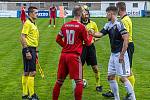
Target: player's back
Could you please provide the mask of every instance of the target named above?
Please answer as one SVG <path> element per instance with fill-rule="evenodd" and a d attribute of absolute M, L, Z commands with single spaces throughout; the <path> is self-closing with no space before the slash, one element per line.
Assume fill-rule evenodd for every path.
<path fill-rule="evenodd" d="M 88 36 L 85 26 L 79 22 L 75 21 L 71 21 L 66 23 L 62 26 L 61 31 L 60 35 L 61 34 L 64 38 L 64 41 L 65 45 L 62 50 L 63 53 L 73 53 L 78 54 L 80 55 L 82 51 L 83 44 L 82 44 L 84 39 L 85 43 L 89 45 L 90 43 L 88 39 Z"/>
<path fill-rule="evenodd" d="M 50 7 L 50 13 L 56 13 L 56 7 Z"/>
<path fill-rule="evenodd" d="M 129 42 L 133 42 L 132 37 L 132 22 L 130 17 L 126 15 L 121 19 L 122 23 L 125 25 L 127 32 L 128 30 L 129 36 Z"/>

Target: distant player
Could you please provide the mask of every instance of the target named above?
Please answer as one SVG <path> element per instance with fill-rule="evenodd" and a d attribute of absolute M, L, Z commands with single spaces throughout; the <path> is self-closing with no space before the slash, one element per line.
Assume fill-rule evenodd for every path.
<path fill-rule="evenodd" d="M 94 43 L 96 40 L 97 39 L 92 36 L 90 36 L 92 39 L 91 43 L 93 43 L 89 46 L 86 46 L 84 45 L 81 56 L 82 65 L 84 65 L 86 61 L 87 65 L 91 65 L 92 68 L 94 73 L 95 73 L 96 85 L 96 91 L 101 92 L 102 92 L 102 86 L 100 84 L 100 72 L 98 68 L 97 61 L 96 53 L 96 49 L 94 45 Z M 90 16 L 90 14 L 87 6 L 84 5 L 83 8 L 83 12 L 81 20 L 81 23 L 85 25 L 88 31 L 89 30 L 93 30 L 94 32 L 98 32 L 98 29 L 96 23 L 93 21 L 91 21 Z"/>
<path fill-rule="evenodd" d="M 82 51 L 83 45 L 83 40 L 87 46 L 91 44 L 91 42 L 88 38 L 88 33 L 84 25 L 80 23 L 80 21 L 82 13 L 82 7 L 80 6 L 75 6 L 72 12 L 74 17 L 71 21 L 64 24 L 61 28 L 61 30 L 57 36 L 56 41 L 59 45 L 63 47 L 62 50 L 59 62 L 57 76 L 57 80 L 54 87 L 53 92 L 53 100 L 58 100 L 59 95 L 61 86 L 63 85 L 63 83 L 69 73 L 71 79 L 74 79 L 76 84 L 74 95 L 75 96 L 75 100 L 82 100 L 83 81 L 82 78 L 82 65 L 80 57 Z"/>
<path fill-rule="evenodd" d="M 132 68 L 132 59 L 134 51 L 134 45 L 132 37 L 132 22 L 129 16 L 127 15 L 126 10 L 126 4 L 123 2 L 118 2 L 117 5 L 116 5 L 119 11 L 118 13 L 121 18 L 121 20 L 127 30 L 127 31 L 129 34 L 129 42 L 127 51 L 128 53 L 130 63 L 130 67 Z M 135 80 L 134 76 L 131 69 L 131 72 L 131 73 L 129 77 L 128 76 L 128 80 L 129 80 L 133 87 L 134 89 Z M 103 96 L 108 97 L 112 97 L 115 95 L 110 91 L 104 94 L 103 95 Z M 126 99 L 128 100 L 129 95 L 127 93 Z"/>
<path fill-rule="evenodd" d="M 34 89 L 34 80 L 36 73 L 36 61 L 37 51 L 39 36 L 39 32 L 37 28 L 37 26 L 35 22 L 36 18 L 37 20 L 38 15 L 38 11 L 36 7 L 31 6 L 28 8 L 28 12 L 29 18 L 23 25 L 23 27 L 21 35 L 22 52 L 23 57 L 24 71 L 22 78 L 22 82 L 23 92 L 22 99 L 25 100 L 23 99 L 27 100 L 25 99 L 34 100 L 39 100 L 37 95 L 35 94 Z"/>
<path fill-rule="evenodd" d="M 129 38 L 128 37 L 128 33 L 123 24 L 123 23 L 117 20 L 118 9 L 114 6 L 111 6 L 106 9 L 107 17 L 109 21 L 109 22 L 105 24 L 104 28 L 99 32 L 94 34 L 92 31 L 91 33 L 93 33 L 93 36 L 97 37 L 101 37 L 107 34 L 109 35 L 110 42 L 111 48 L 111 55 L 109 60 L 108 69 L 108 81 L 109 83 L 115 98 L 115 100 L 120 100 L 119 93 L 118 85 L 116 81 L 116 75 L 120 76 L 121 82 L 123 82 L 130 99 L 126 99 L 129 100 L 136 100 L 134 91 L 132 86 L 130 82 L 127 77 L 130 76 L 130 66 L 129 59 L 127 51 L 128 46 L 128 42 Z"/>
<path fill-rule="evenodd" d="M 49 8 L 50 19 L 49 23 L 49 27 L 50 27 L 52 23 L 52 18 L 54 22 L 54 25 L 53 23 L 55 29 L 56 21 L 56 17 L 57 9 L 55 5 L 53 3 L 53 6 Z"/>
<path fill-rule="evenodd" d="M 20 17 L 22 24 L 24 24 L 26 20 L 26 14 L 25 10 L 26 8 L 26 4 L 22 4 L 24 5 L 21 7 L 21 13 Z"/>

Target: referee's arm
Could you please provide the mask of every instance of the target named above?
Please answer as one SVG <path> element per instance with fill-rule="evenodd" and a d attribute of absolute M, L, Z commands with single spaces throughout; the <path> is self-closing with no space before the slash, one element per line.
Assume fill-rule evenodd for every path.
<path fill-rule="evenodd" d="M 26 34 L 23 34 L 22 32 L 21 37 L 21 42 L 23 49 L 23 51 L 27 52 L 26 53 L 26 57 L 28 60 L 32 59 L 32 56 L 28 48 L 27 43 L 25 37 L 26 39 Z"/>
<path fill-rule="evenodd" d="M 25 37 L 26 39 L 26 34 L 23 34 L 22 32 L 21 36 L 20 41 L 21 39 L 21 43 L 23 48 L 27 48 L 27 43 Z"/>

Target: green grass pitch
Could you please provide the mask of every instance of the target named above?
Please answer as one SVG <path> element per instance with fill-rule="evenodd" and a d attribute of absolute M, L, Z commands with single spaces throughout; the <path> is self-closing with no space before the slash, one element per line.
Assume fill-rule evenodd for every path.
<path fill-rule="evenodd" d="M 21 100 L 22 90 L 21 81 L 21 77 L 23 70 L 22 57 L 21 52 L 20 35 L 22 26 L 20 20 L 16 18 L 0 18 L 0 100 Z M 59 60 L 59 56 L 61 51 L 61 47 L 55 43 L 55 38 L 60 29 L 60 28 L 63 23 L 63 19 L 57 19 L 57 24 L 55 29 L 52 27 L 48 28 L 49 19 L 38 19 L 37 24 L 40 32 L 39 57 L 40 63 L 44 71 L 46 79 L 44 81 L 37 70 L 37 75 L 35 79 L 35 91 L 39 96 L 41 100 L 51 100 L 52 94 L 52 90 L 56 79 L 57 65 Z M 150 73 L 149 75 L 150 69 L 150 44 L 149 46 L 150 40 L 150 18 L 132 18 L 133 24 L 133 34 L 135 46 L 135 51 L 133 63 L 133 71 L 135 75 L 136 80 L 135 89 L 137 100 L 150 100 Z M 97 51 L 97 56 L 99 68 L 101 72 L 101 83 L 103 86 L 103 92 L 107 91 L 109 87 L 107 80 L 107 68 L 110 52 L 110 47 L 109 43 L 108 36 L 105 36 L 95 43 Z M 97 93 L 95 90 L 95 81 L 94 74 L 90 66 L 84 66 L 84 77 L 88 82 L 88 87 L 84 89 L 83 100 L 114 100 L 112 99 L 108 99 L 101 96 L 101 93 Z M 74 100 L 73 98 L 72 87 L 71 82 L 68 77 L 67 77 L 61 89 L 59 100 Z M 103 28 L 103 26 L 107 20 L 106 18 L 92 18 L 97 24 L 99 29 Z M 126 93 L 123 85 L 119 82 L 120 92 L 120 97 L 123 98 Z M 71 19 L 67 19 L 67 21 L 69 20 Z"/>

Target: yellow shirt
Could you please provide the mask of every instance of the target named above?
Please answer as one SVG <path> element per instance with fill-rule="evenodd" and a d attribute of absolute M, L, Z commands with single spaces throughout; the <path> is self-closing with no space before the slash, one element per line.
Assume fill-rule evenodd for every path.
<path fill-rule="evenodd" d="M 38 46 L 39 36 L 39 32 L 36 25 L 28 19 L 24 24 L 23 26 L 22 33 L 23 34 L 27 35 L 26 36 L 27 47 L 28 46 L 37 47 Z"/>
<path fill-rule="evenodd" d="M 121 20 L 124 25 L 125 25 L 126 29 L 129 34 L 129 42 L 133 42 L 132 35 L 132 22 L 129 16 L 125 15 Z"/>
<path fill-rule="evenodd" d="M 93 29 L 95 31 L 93 32 L 98 32 L 98 28 L 95 22 L 90 20 L 90 24 L 89 22 L 86 26 L 87 30 Z M 98 38 L 94 38 L 94 36 L 92 42 L 93 44 L 95 40 L 100 39 Z"/>

